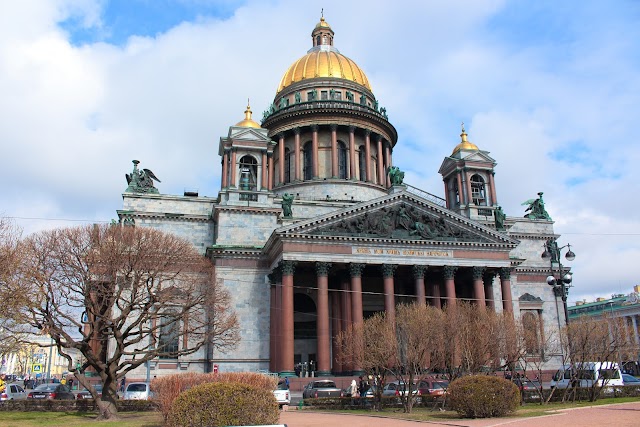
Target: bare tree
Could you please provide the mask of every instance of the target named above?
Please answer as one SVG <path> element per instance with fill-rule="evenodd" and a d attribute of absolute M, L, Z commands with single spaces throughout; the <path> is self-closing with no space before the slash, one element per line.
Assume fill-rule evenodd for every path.
<path fill-rule="evenodd" d="M 598 398 L 613 376 L 617 375 L 617 370 L 613 369 L 616 362 L 621 367 L 621 361 L 629 357 L 635 358 L 638 353 L 638 346 L 635 342 L 634 335 L 627 326 L 623 317 L 610 317 L 605 314 L 603 318 L 593 318 L 584 316 L 571 322 L 566 328 L 566 348 L 573 366 L 571 373 L 571 382 L 573 386 L 567 390 L 563 400 L 569 396 L 576 397 L 576 388 L 581 385 L 586 385 L 589 390 L 589 400 L 594 401 Z M 597 373 L 599 380 L 594 380 Z M 599 369 L 598 373 L 593 371 Z"/>
<path fill-rule="evenodd" d="M 76 376 L 81 384 L 94 392 L 85 374 L 88 370 L 100 377 L 103 385 L 102 397 L 97 400 L 101 419 L 117 417 L 116 398 L 118 380 L 134 369 L 157 357 L 177 358 L 193 354 L 207 344 L 223 352 L 238 341 L 238 321 L 230 306 L 230 297 L 224 288 L 215 282 L 213 265 L 198 253 L 188 241 L 150 228 L 113 225 L 95 225 L 46 231 L 30 236 L 20 245 L 23 261 L 15 280 L 10 281 L 9 291 L 32 296 L 17 313 L 17 320 L 51 336 L 57 351 L 68 361 L 68 370 Z M 80 367 L 73 359 L 73 349 L 83 354 Z"/>
<path fill-rule="evenodd" d="M 376 410 L 380 410 L 381 397 L 389 367 L 394 359 L 395 350 L 395 335 L 393 323 L 388 321 L 384 312 L 380 312 L 367 319 L 363 323 L 354 325 L 339 333 L 335 339 L 336 345 L 340 348 L 341 362 L 345 364 L 352 363 L 362 368 L 373 381 L 373 390 Z"/>

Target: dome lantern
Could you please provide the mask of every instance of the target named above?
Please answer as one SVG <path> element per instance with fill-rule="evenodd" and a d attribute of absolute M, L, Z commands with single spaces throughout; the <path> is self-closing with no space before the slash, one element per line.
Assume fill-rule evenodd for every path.
<path fill-rule="evenodd" d="M 454 149 L 452 153 L 452 155 L 459 151 L 463 150 L 468 151 L 479 151 L 479 148 L 474 144 L 467 140 L 467 134 L 464 127 L 464 123 L 461 124 L 462 132 L 460 135 L 461 139 L 461 141 Z"/>
<path fill-rule="evenodd" d="M 252 119 L 252 112 L 249 101 L 248 99 L 247 107 L 245 111 L 244 110 L 245 116 L 244 120 L 243 120 L 239 122 L 234 126 L 240 127 L 244 127 L 259 128 L 262 127 L 256 122 Z"/>

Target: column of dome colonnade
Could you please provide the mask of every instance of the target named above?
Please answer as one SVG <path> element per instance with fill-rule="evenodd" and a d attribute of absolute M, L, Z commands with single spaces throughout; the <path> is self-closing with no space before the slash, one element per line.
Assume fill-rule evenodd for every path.
<path fill-rule="evenodd" d="M 323 262 L 313 262 L 316 274 L 317 318 L 316 330 L 317 334 L 317 375 L 324 376 L 334 373 L 362 374 L 362 368 L 352 361 L 344 360 L 340 355 L 340 349 L 332 344 L 337 334 L 363 322 L 363 273 L 367 265 L 360 263 L 339 264 Z M 479 306 L 494 309 L 493 294 L 493 279 L 498 272 L 501 278 L 503 310 L 507 312 L 513 312 L 510 284 L 510 268 L 497 269 L 478 266 L 448 266 L 436 267 L 435 271 L 441 270 L 441 274 L 435 276 L 431 273 L 429 283 L 425 285 L 425 273 L 432 266 L 424 265 L 412 265 L 415 295 L 415 301 L 420 304 L 442 308 L 442 298 L 449 307 L 457 307 L 456 274 L 466 269 L 471 269 L 473 282 L 463 282 L 462 286 L 469 286 L 472 291 L 472 298 Z M 271 300 L 270 369 L 283 375 L 294 375 L 294 277 L 297 261 L 282 261 L 270 276 L 272 281 Z M 394 264 L 378 264 L 377 269 L 382 277 L 384 297 L 384 308 L 387 316 L 391 321 L 395 321 L 395 275 L 399 266 Z M 334 284 L 330 291 L 329 275 L 332 264 L 343 273 L 331 277 Z M 426 289 L 430 290 L 428 299 Z M 375 267 L 367 271 L 376 271 Z M 345 270 L 350 274 L 344 275 Z"/>
<path fill-rule="evenodd" d="M 370 129 L 336 123 L 325 125 L 294 126 L 278 133 L 275 138 L 276 146 L 273 157 L 269 163 L 269 168 L 276 164 L 276 175 L 270 189 L 293 183 L 322 179 L 344 179 L 369 183 L 388 188 L 390 184 L 386 172 L 392 164 L 393 145 L 382 135 L 374 133 Z M 346 159 L 344 177 L 340 172 L 341 161 L 339 144 L 345 144 Z M 307 166 L 304 156 L 308 143 L 310 147 L 311 170 L 303 172 L 303 168 Z M 273 179 L 273 175 L 269 169 L 269 180 Z M 360 163 L 360 156 L 365 160 Z M 341 133 L 346 141 L 342 141 Z M 290 172 L 285 172 L 289 168 Z"/>

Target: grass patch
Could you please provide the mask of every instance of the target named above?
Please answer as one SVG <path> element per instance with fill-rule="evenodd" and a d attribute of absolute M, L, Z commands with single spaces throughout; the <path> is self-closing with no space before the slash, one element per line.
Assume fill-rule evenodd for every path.
<path fill-rule="evenodd" d="M 106 421 L 96 422 L 97 415 L 93 413 L 59 412 L 0 412 L 1 424 L 6 427 L 45 427 L 49 426 L 80 427 L 98 426 L 103 427 L 162 427 L 162 417 L 160 413 L 154 412 L 121 413 L 117 421 Z"/>

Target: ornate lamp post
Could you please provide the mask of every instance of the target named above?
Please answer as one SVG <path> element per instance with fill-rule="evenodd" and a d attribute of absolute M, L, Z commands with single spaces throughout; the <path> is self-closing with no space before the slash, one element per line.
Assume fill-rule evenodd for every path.
<path fill-rule="evenodd" d="M 571 285 L 572 281 L 572 275 L 568 269 L 565 271 L 561 261 L 561 250 L 567 248 L 565 256 L 566 260 L 571 261 L 575 260 L 575 253 L 571 251 L 570 243 L 559 248 L 555 239 L 550 239 L 545 244 L 545 249 L 542 255 L 543 260 L 550 259 L 551 274 L 546 280 L 548 285 L 553 287 L 556 298 L 560 296 L 563 302 L 565 319 L 565 324 L 568 325 L 569 321 L 567 305 L 567 301 L 568 289 Z M 558 273 L 558 278 L 555 277 L 556 270 Z"/>

